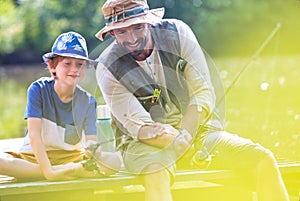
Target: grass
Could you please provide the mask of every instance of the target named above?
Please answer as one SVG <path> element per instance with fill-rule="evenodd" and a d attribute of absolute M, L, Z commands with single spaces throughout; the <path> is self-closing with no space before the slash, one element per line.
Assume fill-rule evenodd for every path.
<path fill-rule="evenodd" d="M 259 58 L 243 72 L 235 84 L 231 85 L 234 79 L 247 63 L 249 59 L 239 58 L 219 58 L 215 60 L 216 65 L 221 79 L 225 88 L 231 88 L 226 96 L 226 129 L 229 131 L 251 139 L 271 149 L 278 158 L 293 159 L 299 160 L 300 154 L 300 117 L 300 97 L 298 94 L 298 90 L 300 83 L 299 55 L 285 57 L 265 57 Z M 26 92 L 28 84 L 46 72 L 40 68 L 34 68 L 18 73 L 12 73 L 4 78 L 0 75 L 0 139 L 18 137 L 23 136 L 26 128 L 26 123 L 23 119 L 23 116 L 26 104 Z"/>
<path fill-rule="evenodd" d="M 24 136 L 26 129 L 26 122 L 23 117 L 25 110 L 27 99 L 27 88 L 31 82 L 38 77 L 47 74 L 43 67 L 39 66 L 38 67 L 18 66 L 10 66 L 5 68 L 0 68 L 0 124 L 0 139 L 15 138 Z"/>
<path fill-rule="evenodd" d="M 271 149 L 277 157 L 291 159 L 299 159 L 299 154 L 300 150 L 299 146 L 300 134 L 299 124 L 300 118 L 300 97 L 297 93 L 300 82 L 299 78 L 300 72 L 298 65 L 298 61 L 299 55 L 288 57 L 266 57 L 257 59 L 254 64 L 245 70 L 226 97 L 226 121 L 228 130 L 258 142 Z M 220 75 L 226 75 L 222 77 L 225 87 L 228 87 L 237 73 L 241 71 L 247 61 L 238 59 L 218 59 Z"/>

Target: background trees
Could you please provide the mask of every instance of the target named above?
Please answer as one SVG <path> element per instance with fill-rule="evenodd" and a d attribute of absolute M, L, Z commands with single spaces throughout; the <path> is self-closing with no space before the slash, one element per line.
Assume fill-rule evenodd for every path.
<path fill-rule="evenodd" d="M 147 0 L 151 8 L 165 7 L 166 11 L 165 17 L 181 19 L 191 26 L 204 49 L 211 55 L 223 82 L 224 88 L 228 88 L 250 57 L 258 48 L 279 22 L 282 27 L 264 50 L 258 59 L 243 74 L 226 97 L 226 126 L 228 130 L 254 140 L 268 147 L 279 157 L 300 159 L 300 104 L 299 106 L 300 96 L 295 95 L 299 89 L 300 81 L 299 59 L 300 47 L 300 22 L 299 18 L 300 0 L 295 0 L 174 0 Z M 90 52 L 97 56 L 97 52 L 101 42 L 94 35 L 104 24 L 101 8 L 105 0 L 0 0 L 0 139 L 23 136 L 26 128 L 26 121 L 22 118 L 26 104 L 26 90 L 29 84 L 37 78 L 44 75 L 48 76 L 48 72 L 43 69 L 41 55 L 49 50 L 55 39 L 61 32 L 73 30 L 81 33 L 87 40 Z M 100 90 L 96 90 L 95 94 L 100 97 Z M 104 104 L 100 98 L 98 104 Z"/>
<path fill-rule="evenodd" d="M 299 52 L 300 36 L 300 25 L 299 16 L 300 2 L 297 0 L 288 0 L 283 2 L 282 0 L 252 0 L 248 1 L 240 0 L 149 0 L 150 8 L 161 7 L 166 7 L 166 17 L 173 17 L 181 19 L 188 23 L 195 32 L 201 44 L 210 54 L 218 56 L 249 56 L 276 25 L 277 23 L 281 23 L 282 27 L 278 49 L 281 54 L 293 54 Z M 23 62 L 39 62 L 40 55 L 48 50 L 56 36 L 61 32 L 72 30 L 80 32 L 87 40 L 90 50 L 94 49 L 101 42 L 93 36 L 104 24 L 101 10 L 104 0 L 62 0 L 0 0 L 0 63 Z"/>

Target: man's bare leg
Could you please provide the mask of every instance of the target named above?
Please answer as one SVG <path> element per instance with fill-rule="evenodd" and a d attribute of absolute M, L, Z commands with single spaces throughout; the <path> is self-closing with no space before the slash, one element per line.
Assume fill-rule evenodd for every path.
<path fill-rule="evenodd" d="M 170 188 L 170 173 L 165 169 L 163 169 L 158 165 L 153 164 L 147 168 L 151 173 L 144 175 L 145 198 L 145 201 L 172 201 L 172 196 Z M 149 170 L 155 170 L 155 169 L 160 171 L 156 171 L 154 172 Z"/>
<path fill-rule="evenodd" d="M 289 196 L 277 165 L 276 161 L 274 157 L 270 155 L 266 157 L 262 160 L 258 166 L 257 172 L 258 176 L 257 185 L 257 190 L 258 200 L 261 201 L 290 201 Z"/>

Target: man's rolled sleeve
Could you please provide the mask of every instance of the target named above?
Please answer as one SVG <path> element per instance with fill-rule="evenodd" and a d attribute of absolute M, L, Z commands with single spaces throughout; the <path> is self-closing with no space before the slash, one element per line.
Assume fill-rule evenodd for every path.
<path fill-rule="evenodd" d="M 190 28 L 184 23 L 180 22 L 177 26 L 180 40 L 181 48 L 181 55 L 187 62 L 187 66 L 185 67 L 184 76 L 187 82 L 190 94 L 190 105 L 197 105 L 198 111 L 200 112 L 204 109 L 210 114 L 215 106 L 215 95 L 213 86 L 211 81 L 209 69 L 206 60 L 205 56 L 195 36 Z"/>
<path fill-rule="evenodd" d="M 139 130 L 142 126 L 154 123 L 150 115 L 143 107 L 134 95 L 130 92 L 113 76 L 109 70 L 100 63 L 98 63 L 96 74 L 98 83 L 102 91 L 103 97 L 106 103 L 110 108 L 112 114 L 121 124 L 125 128 L 126 128 L 130 135 L 136 140 L 138 135 Z"/>

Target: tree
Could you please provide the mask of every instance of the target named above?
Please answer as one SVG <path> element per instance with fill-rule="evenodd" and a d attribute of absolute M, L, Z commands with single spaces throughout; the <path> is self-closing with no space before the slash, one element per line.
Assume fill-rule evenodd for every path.
<path fill-rule="evenodd" d="M 292 52 L 299 52 L 299 39 L 300 29 L 296 28 L 300 26 L 299 15 L 300 1 L 293 0 L 289 0 L 285 2 L 281 0 L 252 0 L 248 1 L 240 0 L 188 0 L 184 1 L 180 0 L 149 0 L 150 7 L 166 7 L 166 12 L 165 17 L 177 18 L 186 22 L 194 31 L 201 45 L 211 54 L 218 56 L 248 56 L 252 54 L 271 31 L 275 27 L 277 23 L 281 23 L 283 28 L 281 36 L 280 47 L 282 53 L 289 54 Z"/>
<path fill-rule="evenodd" d="M 23 39 L 22 34 L 24 30 L 24 22 L 21 17 L 21 16 L 12 0 L 0 0 L 0 49 L 0 53 L 10 53 L 14 51 L 18 48 L 22 46 L 24 42 L 24 37 Z"/>
<path fill-rule="evenodd" d="M 58 0 L 53 0 L 49 1 L 41 0 L 32 2 L 31 0 L 24 0 L 21 5 L 26 26 L 25 33 L 25 37 L 28 41 L 28 45 L 33 47 L 38 51 L 48 51 L 50 46 L 53 44 L 54 40 L 60 33 L 68 31 L 75 31 L 80 33 L 89 41 L 94 36 L 92 36 L 96 31 L 96 24 L 101 24 L 101 19 L 96 16 L 101 12 L 99 11 L 100 5 L 103 1 L 93 0 L 83 0 L 79 1 L 73 0 L 66 0 L 62 1 Z"/>
<path fill-rule="evenodd" d="M 283 3 L 282 0 L 251 0 L 249 1 L 239 0 L 148 0 L 150 8 L 165 7 L 166 11 L 165 18 L 178 18 L 188 23 L 195 33 L 201 45 L 211 54 L 217 56 L 249 56 L 260 44 L 278 22 L 282 23 L 283 31 L 280 43 L 280 50 L 284 53 L 299 52 L 299 40 L 300 29 L 295 28 L 300 26 L 299 15 L 300 2 L 295 0 L 289 0 Z M 53 0 L 49 1 L 43 0 L 0 0 L 1 4 L 0 11 L 0 64 L 1 62 L 1 55 L 13 52 L 21 52 L 19 56 L 24 54 L 24 52 L 40 55 L 49 50 L 55 39 L 60 33 L 67 31 L 76 31 L 82 34 L 86 38 L 90 50 L 94 50 L 101 42 L 94 35 L 99 29 L 104 26 L 104 21 L 101 10 L 105 0 Z"/>

